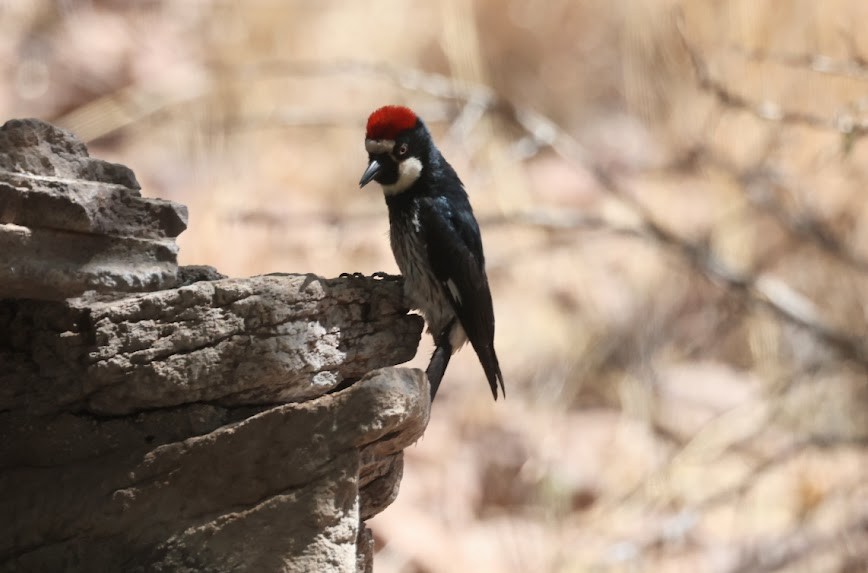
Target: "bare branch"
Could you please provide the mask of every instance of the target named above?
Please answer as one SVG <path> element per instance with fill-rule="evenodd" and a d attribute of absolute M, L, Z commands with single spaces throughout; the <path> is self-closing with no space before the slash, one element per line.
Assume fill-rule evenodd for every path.
<path fill-rule="evenodd" d="M 742 95 L 736 93 L 713 77 L 701 56 L 685 35 L 683 28 L 683 19 L 676 16 L 676 27 L 679 37 L 692 65 L 700 89 L 711 94 L 724 106 L 744 111 L 764 121 L 787 124 L 808 126 L 817 129 L 835 131 L 849 137 L 860 137 L 868 133 L 868 119 L 856 117 L 851 113 L 841 111 L 832 118 L 823 117 L 805 112 L 784 109 L 780 104 L 771 101 L 755 102 Z"/>
<path fill-rule="evenodd" d="M 868 272 L 868 261 L 861 257 L 848 246 L 826 222 L 807 210 L 794 211 L 789 209 L 779 200 L 775 191 L 781 191 L 793 196 L 796 184 L 783 176 L 778 170 L 765 166 L 767 153 L 760 156 L 751 166 L 745 169 L 740 167 L 702 146 L 697 146 L 658 171 L 662 173 L 680 172 L 687 168 L 696 169 L 701 166 L 710 166 L 721 170 L 738 181 L 748 201 L 759 210 L 772 216 L 794 237 L 811 243 L 828 254 L 845 263 L 860 272 Z"/>
<path fill-rule="evenodd" d="M 744 549 L 742 556 L 737 563 L 727 570 L 727 573 L 757 573 L 772 572 L 828 549 L 839 546 L 851 546 L 849 550 L 842 548 L 842 552 L 849 553 L 855 550 L 863 553 L 868 551 L 866 540 L 868 536 L 868 513 L 858 517 L 834 532 L 830 533 L 813 533 L 800 528 L 772 540 Z"/>
<path fill-rule="evenodd" d="M 817 54 L 804 54 L 773 52 L 768 52 L 760 50 L 751 50 L 738 46 L 730 46 L 730 51 L 739 55 L 748 61 L 761 63 L 766 62 L 772 62 L 790 68 L 808 70 L 821 74 L 854 79 L 868 82 L 868 62 L 859 56 L 844 60 Z"/>
<path fill-rule="evenodd" d="M 780 202 L 772 191 L 772 187 L 785 188 L 788 184 L 780 174 L 768 169 L 756 168 L 737 174 L 749 201 L 763 211 L 772 215 L 792 234 L 815 245 L 824 251 L 861 272 L 868 272 L 868 262 L 857 255 L 820 219 L 810 213 L 790 213 Z"/>

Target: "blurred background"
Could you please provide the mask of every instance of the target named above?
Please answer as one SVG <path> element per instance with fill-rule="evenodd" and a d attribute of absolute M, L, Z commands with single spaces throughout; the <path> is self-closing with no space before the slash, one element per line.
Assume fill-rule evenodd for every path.
<path fill-rule="evenodd" d="M 468 188 L 483 231 L 497 319 L 497 342 L 509 398 L 494 404 L 473 352 L 459 353 L 447 374 L 424 439 L 407 451 L 405 475 L 397 502 L 370 523 L 376 536 L 376 572 L 759 571 L 868 572 L 868 34 L 868 4 L 864 0 L 684 2 L 672 0 L 474 0 L 341 2 L 336 0 L 56 1 L 0 0 L 0 118 L 36 116 L 73 130 L 97 156 L 131 166 L 147 195 L 175 200 L 190 207 L 190 228 L 180 237 L 182 263 L 212 265 L 232 277 L 274 272 L 397 272 L 388 246 L 386 209 L 378 187 L 359 190 L 365 121 L 371 110 L 388 103 L 410 105 L 423 117 Z M 412 365 L 425 367 L 432 345 L 426 339 Z"/>

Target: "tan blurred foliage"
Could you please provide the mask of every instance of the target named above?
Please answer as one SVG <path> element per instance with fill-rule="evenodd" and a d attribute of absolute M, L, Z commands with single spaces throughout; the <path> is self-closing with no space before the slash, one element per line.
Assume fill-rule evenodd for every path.
<path fill-rule="evenodd" d="M 385 103 L 409 104 L 427 119 L 446 156 L 463 176 L 483 228 L 509 399 L 493 405 L 472 352 L 462 352 L 448 372 L 426 436 L 408 454 L 399 500 L 375 521 L 378 573 L 477 571 L 868 571 L 868 136 L 868 4 L 863 0 L 816 2 L 678 2 L 674 0 L 410 1 L 44 1 L 0 0 L 1 117 L 37 116 L 67 126 L 89 142 L 92 153 L 131 165 L 147 193 L 189 204 L 192 224 L 180 241 L 185 263 L 212 264 L 231 276 L 290 270 L 321 273 L 396 271 L 387 244 L 386 210 L 377 192 L 355 188 L 365 160 L 361 129 L 369 111 Z M 424 345 L 413 365 L 425 365 L 430 346 Z"/>

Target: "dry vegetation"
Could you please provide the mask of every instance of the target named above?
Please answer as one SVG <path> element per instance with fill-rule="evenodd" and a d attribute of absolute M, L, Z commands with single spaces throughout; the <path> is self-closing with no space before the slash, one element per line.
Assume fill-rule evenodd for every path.
<path fill-rule="evenodd" d="M 36 2 L 0 0 L 1 117 L 38 116 L 69 127 L 89 142 L 92 152 L 133 166 L 146 192 L 190 205 L 191 227 L 181 238 L 183 262 L 212 264 L 233 276 L 285 270 L 322 273 L 395 271 L 387 245 L 385 209 L 378 192 L 355 188 L 364 163 L 361 128 L 370 110 L 388 101 L 411 105 L 427 118 L 441 146 L 466 181 L 484 231 L 509 399 L 493 405 L 473 353 L 462 352 L 448 373 L 425 438 L 409 451 L 401 496 L 375 521 L 378 573 L 477 571 L 819 571 L 868 571 L 868 36 L 868 3 L 862 0 L 820 2 L 520 1 L 224 2 Z M 414 364 L 424 365 L 430 346 L 423 346 Z"/>

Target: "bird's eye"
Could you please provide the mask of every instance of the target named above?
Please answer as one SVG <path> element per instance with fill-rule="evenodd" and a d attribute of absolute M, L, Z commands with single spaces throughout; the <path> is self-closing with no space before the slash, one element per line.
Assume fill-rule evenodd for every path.
<path fill-rule="evenodd" d="M 398 150 L 398 156 L 403 156 L 407 153 L 408 149 L 408 147 L 407 143 L 403 143 Z"/>

